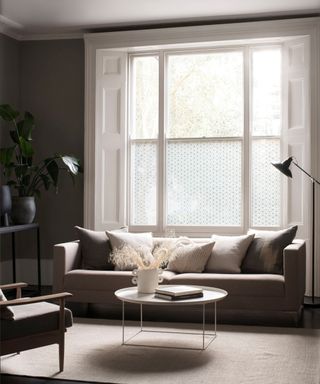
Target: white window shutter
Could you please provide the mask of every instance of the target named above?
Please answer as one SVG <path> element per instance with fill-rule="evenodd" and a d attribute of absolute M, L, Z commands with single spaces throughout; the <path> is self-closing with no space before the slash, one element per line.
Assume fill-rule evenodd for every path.
<path fill-rule="evenodd" d="M 96 109 L 95 132 L 95 162 L 96 166 L 95 179 L 95 183 L 94 230 L 100 230 L 118 228 L 126 224 L 125 212 L 126 166 L 126 87 L 127 65 L 127 55 L 123 52 L 103 50 L 97 50 L 96 57 Z"/>
<path fill-rule="evenodd" d="M 308 37 L 301 37 L 290 41 L 284 44 L 283 66 L 284 92 L 283 103 L 284 101 L 284 114 L 283 118 L 284 126 L 284 157 L 289 156 L 294 157 L 296 162 L 308 172 L 311 170 L 310 111 L 310 73 L 309 64 L 310 60 L 309 41 Z M 298 230 L 297 237 L 307 240 L 307 283 L 309 280 L 310 273 L 311 227 L 311 182 L 293 163 L 290 168 L 292 172 L 293 178 L 287 180 L 287 190 L 285 191 L 287 204 L 287 225 L 298 225 Z"/>

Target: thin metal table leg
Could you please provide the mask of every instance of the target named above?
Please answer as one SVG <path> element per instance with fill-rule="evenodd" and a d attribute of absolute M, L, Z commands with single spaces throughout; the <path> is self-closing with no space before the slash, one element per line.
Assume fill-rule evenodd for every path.
<path fill-rule="evenodd" d="M 203 304 L 203 343 L 202 350 L 206 349 L 204 348 L 205 346 L 205 304 Z"/>
<path fill-rule="evenodd" d="M 16 233 L 12 232 L 12 238 L 11 236 L 12 244 L 12 268 L 13 282 L 16 283 L 16 259 L 15 242 L 15 234 Z"/>
<path fill-rule="evenodd" d="M 38 226 L 37 231 L 37 260 L 38 278 L 38 290 L 41 295 L 41 285 L 42 287 L 41 280 L 41 266 L 40 249 L 40 230 Z"/>
<path fill-rule="evenodd" d="M 216 337 L 216 330 L 217 318 L 216 303 L 215 301 L 214 304 L 214 333 Z"/>
<path fill-rule="evenodd" d="M 142 304 L 140 304 L 140 331 L 144 330 L 143 329 L 143 315 Z"/>
<path fill-rule="evenodd" d="M 125 325 L 124 310 L 124 301 L 122 301 L 122 345 L 124 345 L 124 329 Z"/>

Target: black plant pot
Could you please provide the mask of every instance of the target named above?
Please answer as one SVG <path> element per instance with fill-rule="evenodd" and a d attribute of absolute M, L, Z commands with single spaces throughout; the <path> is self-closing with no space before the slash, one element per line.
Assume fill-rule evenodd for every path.
<path fill-rule="evenodd" d="M 11 211 L 12 203 L 10 190 L 9 186 L 5 185 L 4 185 L 0 187 L 0 226 L 9 226 L 9 215 Z"/>
<path fill-rule="evenodd" d="M 28 224 L 32 223 L 34 219 L 36 212 L 36 208 L 35 199 L 32 195 L 27 197 L 12 197 L 12 211 L 11 216 L 13 223 L 17 225 Z"/>

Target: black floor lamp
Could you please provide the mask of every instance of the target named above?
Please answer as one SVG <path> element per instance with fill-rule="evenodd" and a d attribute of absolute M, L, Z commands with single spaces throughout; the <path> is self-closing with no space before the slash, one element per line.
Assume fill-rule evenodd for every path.
<path fill-rule="evenodd" d="M 313 177 L 311 175 L 298 165 L 296 161 L 294 161 L 293 157 L 289 157 L 289 158 L 280 163 L 272 163 L 278 170 L 288 177 L 292 178 L 292 173 L 290 169 L 291 162 L 304 173 L 308 176 L 312 183 L 312 293 L 311 300 L 305 299 L 305 306 L 320 307 L 320 298 L 316 297 L 314 293 L 315 275 L 315 184 L 320 185 L 320 182 Z"/>

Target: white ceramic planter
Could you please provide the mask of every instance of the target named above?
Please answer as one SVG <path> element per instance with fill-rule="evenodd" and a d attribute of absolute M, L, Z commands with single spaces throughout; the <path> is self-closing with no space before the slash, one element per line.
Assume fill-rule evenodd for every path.
<path fill-rule="evenodd" d="M 134 277 L 132 279 L 132 283 L 137 285 L 138 292 L 143 293 L 154 293 L 159 283 L 163 282 L 163 277 L 161 276 L 162 272 L 162 269 L 133 269 L 132 273 Z"/>

